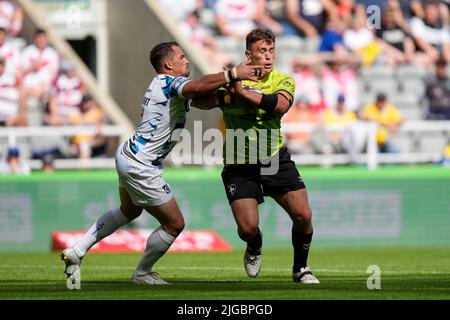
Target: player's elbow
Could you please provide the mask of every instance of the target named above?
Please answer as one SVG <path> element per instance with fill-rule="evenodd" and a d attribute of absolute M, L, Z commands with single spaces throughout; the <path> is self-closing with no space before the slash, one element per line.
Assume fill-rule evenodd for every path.
<path fill-rule="evenodd" d="M 283 101 L 278 103 L 274 110 L 274 113 L 283 114 L 285 114 L 289 109 L 290 108 L 290 104 Z"/>
<path fill-rule="evenodd" d="M 182 93 L 184 97 L 189 98 L 193 98 L 196 96 L 198 96 L 206 92 L 201 84 L 196 81 L 189 81 L 184 87 Z"/>
<path fill-rule="evenodd" d="M 191 100 L 191 104 L 189 104 L 193 107 L 199 108 L 200 109 L 204 108 L 204 103 L 201 98 L 197 97 L 193 97 Z"/>
<path fill-rule="evenodd" d="M 185 223 L 183 217 L 175 219 L 174 220 L 166 223 L 162 225 L 166 232 L 175 237 L 177 237 L 183 231 L 185 227 Z"/>
<path fill-rule="evenodd" d="M 216 100 L 215 99 L 215 95 L 199 95 L 201 96 L 196 96 L 191 99 L 191 106 L 199 109 L 206 110 L 212 109 L 218 106 L 218 104 Z"/>

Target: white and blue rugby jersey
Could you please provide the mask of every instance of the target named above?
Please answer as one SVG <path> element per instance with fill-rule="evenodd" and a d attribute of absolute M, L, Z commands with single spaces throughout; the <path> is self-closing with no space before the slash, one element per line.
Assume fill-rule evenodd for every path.
<path fill-rule="evenodd" d="M 177 143 L 180 131 L 184 127 L 186 120 L 186 114 L 190 108 L 190 100 L 182 96 L 182 89 L 189 79 L 185 77 L 176 77 L 168 75 L 159 74 L 151 82 L 145 94 L 142 106 L 141 122 L 134 131 L 132 136 L 123 146 L 123 153 L 132 159 L 144 165 L 160 165 L 162 161 L 170 152 Z"/>

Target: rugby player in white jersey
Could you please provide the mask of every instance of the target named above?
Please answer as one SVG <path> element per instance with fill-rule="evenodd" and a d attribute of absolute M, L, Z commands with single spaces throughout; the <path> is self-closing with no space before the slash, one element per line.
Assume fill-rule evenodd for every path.
<path fill-rule="evenodd" d="M 186 113 L 190 110 L 190 98 L 216 90 L 235 79 L 257 81 L 264 71 L 264 66 L 252 66 L 242 63 L 230 70 L 204 76 L 198 80 L 189 80 L 189 62 L 178 44 L 173 41 L 155 46 L 150 53 L 150 61 L 157 74 L 145 92 L 141 121 L 130 138 L 119 146 L 116 155 L 116 168 L 119 178 L 120 207 L 111 210 L 100 216 L 75 245 L 62 251 L 61 257 L 66 266 L 65 272 L 74 286 L 80 279 L 80 267 L 82 259 L 92 246 L 121 227 L 139 216 L 144 209 L 156 218 L 161 225 L 149 236 L 143 256 L 132 276 L 132 283 L 153 285 L 168 284 L 152 271 L 153 266 L 169 248 L 185 226 L 184 220 L 170 187 L 162 177 L 162 161 L 176 144 L 178 129 L 183 128 L 186 120 Z"/>

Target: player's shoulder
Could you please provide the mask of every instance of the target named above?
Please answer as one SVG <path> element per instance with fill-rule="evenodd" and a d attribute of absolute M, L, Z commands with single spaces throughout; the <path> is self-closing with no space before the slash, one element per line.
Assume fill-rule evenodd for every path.
<path fill-rule="evenodd" d="M 185 83 L 187 83 L 190 79 L 184 76 L 176 76 L 163 74 L 159 74 L 155 77 L 154 81 L 156 85 L 160 87 L 166 98 L 174 98 L 178 97 L 183 98 L 182 91 L 182 87 L 183 89 Z"/>
<path fill-rule="evenodd" d="M 188 77 L 182 76 L 176 76 L 164 74 L 159 74 L 154 78 L 165 85 L 171 85 L 173 86 L 179 83 L 181 83 L 180 84 L 190 80 Z"/>
<path fill-rule="evenodd" d="M 293 77 L 280 71 L 276 69 L 273 69 L 272 82 L 276 89 L 279 90 L 285 90 L 291 93 L 292 95 L 291 91 L 293 92 L 295 89 L 295 81 Z"/>
<path fill-rule="evenodd" d="M 283 82 L 281 81 L 285 81 L 294 82 L 294 78 L 292 76 L 282 72 L 277 69 L 274 68 L 272 71 L 272 81 L 276 82 L 277 84 Z"/>
<path fill-rule="evenodd" d="M 271 74 L 272 72 L 273 77 L 289 77 L 293 78 L 291 76 L 275 68 L 273 68 Z"/>

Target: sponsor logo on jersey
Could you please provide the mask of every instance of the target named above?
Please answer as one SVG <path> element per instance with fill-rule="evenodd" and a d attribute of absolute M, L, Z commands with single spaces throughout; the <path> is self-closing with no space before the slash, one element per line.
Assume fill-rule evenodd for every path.
<path fill-rule="evenodd" d="M 286 78 L 282 79 L 282 80 L 278 82 L 278 86 L 283 85 L 281 86 L 288 87 L 293 87 L 294 85 L 294 84 L 291 79 L 287 78 Z"/>

